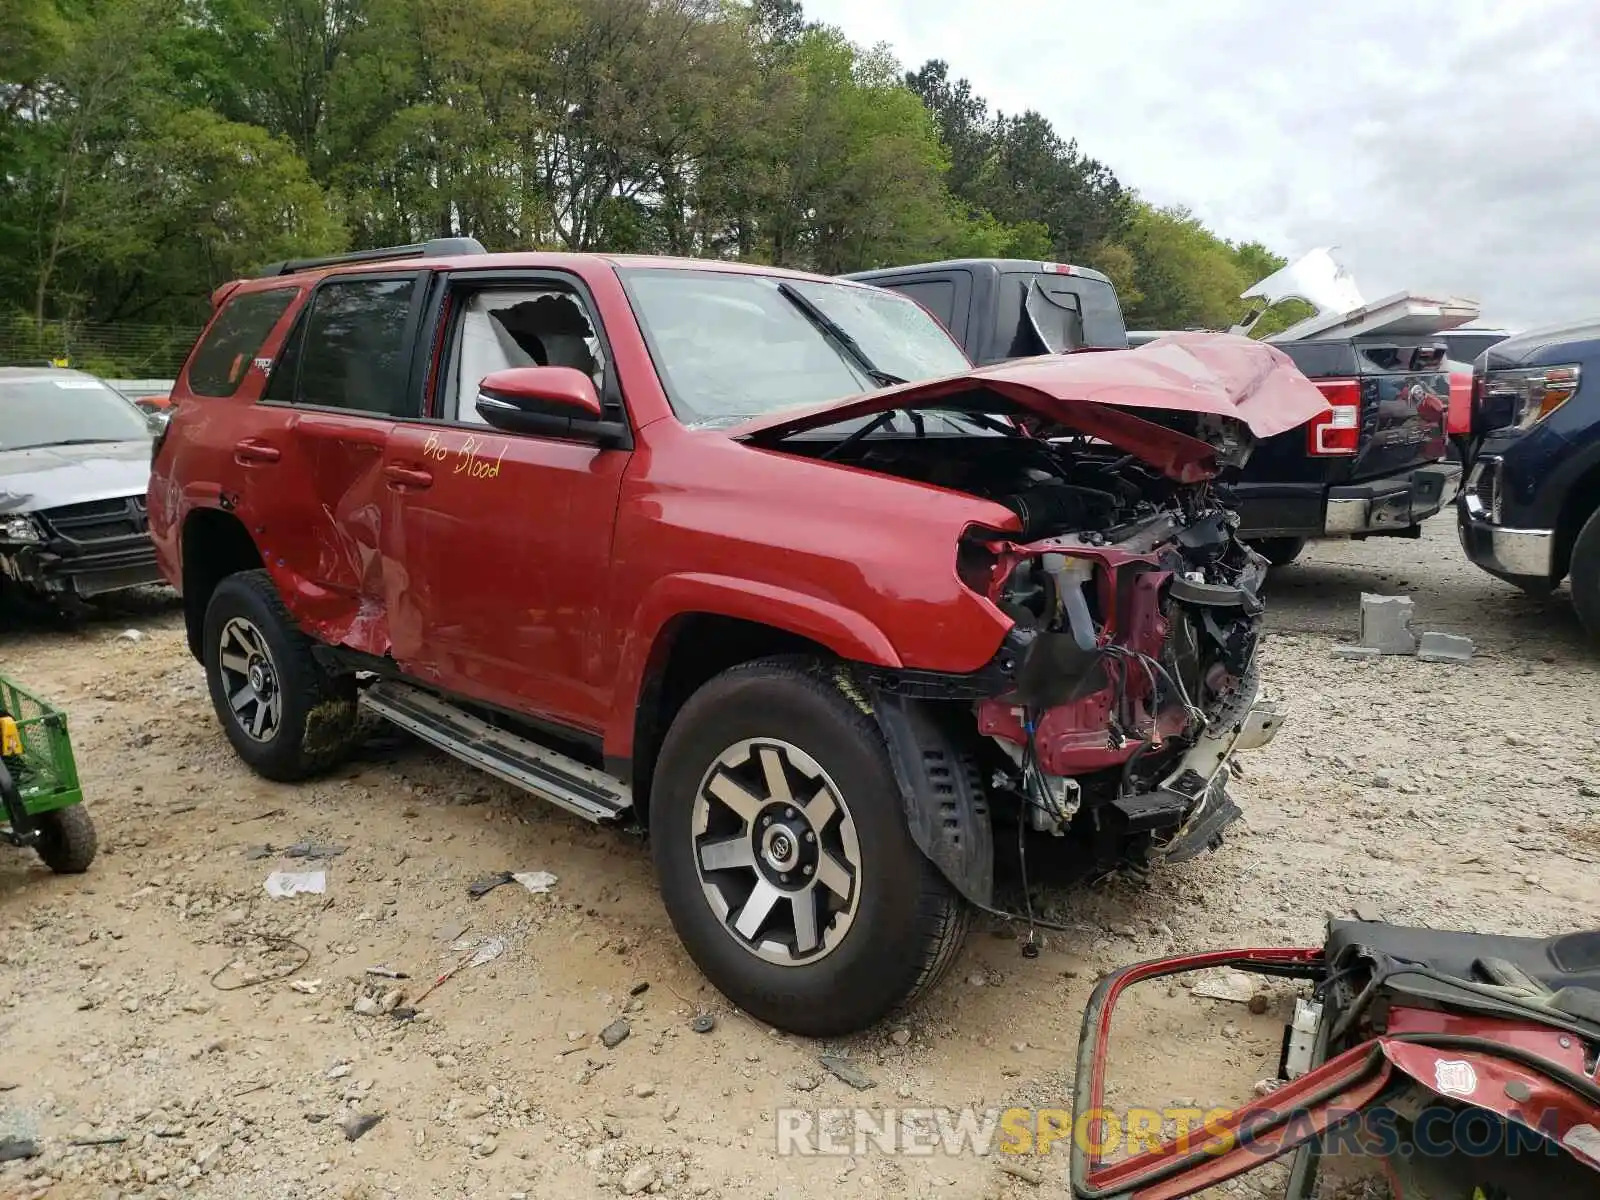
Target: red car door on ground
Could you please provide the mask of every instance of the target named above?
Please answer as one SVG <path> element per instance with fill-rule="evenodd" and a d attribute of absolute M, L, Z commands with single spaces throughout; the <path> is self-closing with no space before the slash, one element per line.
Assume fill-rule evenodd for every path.
<path fill-rule="evenodd" d="M 270 511 L 272 520 L 252 524 L 266 564 L 294 617 L 321 638 L 378 654 L 388 652 L 381 528 L 385 497 L 384 454 L 395 417 L 418 412 L 420 387 L 412 388 L 408 336 L 420 310 L 420 275 L 336 277 L 321 282 L 275 364 L 261 407 L 263 419 L 235 448 L 235 460 L 245 467 L 244 517 Z"/>
<path fill-rule="evenodd" d="M 398 423 L 390 435 L 386 463 L 392 518 L 384 525 L 394 657 L 405 672 L 449 691 L 597 732 L 610 699 L 594 665 L 593 637 L 608 585 L 612 533 L 628 451 L 555 438 L 501 433 L 485 424 L 474 408 L 482 376 L 507 367 L 554 365 L 579 368 L 602 384 L 607 364 L 596 318 L 573 278 L 553 274 L 490 282 L 452 278 L 432 404 L 433 419 Z"/>

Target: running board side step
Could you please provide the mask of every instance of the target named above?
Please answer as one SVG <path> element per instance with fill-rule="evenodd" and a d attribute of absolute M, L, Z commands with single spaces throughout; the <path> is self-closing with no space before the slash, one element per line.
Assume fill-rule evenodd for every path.
<path fill-rule="evenodd" d="M 466 763 L 536 795 L 595 823 L 617 821 L 632 805 L 631 788 L 613 777 L 527 738 L 499 728 L 430 693 L 405 684 L 383 681 L 368 687 L 361 696 L 368 707 L 392 723 Z"/>

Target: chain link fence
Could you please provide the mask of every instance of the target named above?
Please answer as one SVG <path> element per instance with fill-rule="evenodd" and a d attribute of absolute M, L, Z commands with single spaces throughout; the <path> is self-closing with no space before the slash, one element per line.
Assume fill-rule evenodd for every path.
<path fill-rule="evenodd" d="M 200 331 L 200 327 L 178 327 L 122 323 L 107 325 L 83 323 L 49 322 L 40 330 L 31 320 L 0 323 L 0 366 L 67 366 L 105 377 L 170 379 L 176 376 Z"/>

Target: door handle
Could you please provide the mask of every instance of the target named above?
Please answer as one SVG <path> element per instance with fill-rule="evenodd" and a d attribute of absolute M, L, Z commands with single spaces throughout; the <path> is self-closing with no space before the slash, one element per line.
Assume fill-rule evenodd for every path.
<path fill-rule="evenodd" d="M 276 447 L 254 439 L 245 439 L 235 443 L 235 460 L 242 464 L 269 464 L 279 462 L 280 452 Z"/>
<path fill-rule="evenodd" d="M 383 469 L 383 473 L 390 486 L 399 489 L 425 489 L 432 485 L 433 477 L 429 471 L 392 464 L 386 464 Z"/>

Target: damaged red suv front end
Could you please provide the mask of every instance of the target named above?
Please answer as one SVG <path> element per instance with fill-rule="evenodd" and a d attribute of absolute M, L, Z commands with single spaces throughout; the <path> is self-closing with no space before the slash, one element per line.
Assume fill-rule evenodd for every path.
<path fill-rule="evenodd" d="M 1232 751 L 1262 746 L 1275 734 L 1283 715 L 1279 704 L 1258 700 L 1255 667 L 1263 607 L 1258 591 L 1265 565 L 1232 536 L 1226 513 L 1217 510 L 1186 527 L 1164 515 L 1121 542 L 1072 534 L 1023 544 L 998 542 L 989 598 L 1018 621 L 1011 640 L 1019 649 L 1014 688 L 976 703 L 977 731 L 1003 749 L 1015 769 L 1013 784 L 1037 830 L 1064 833 L 1087 807 L 1083 833 L 1114 832 L 1114 858 L 1189 857 L 1210 846 L 1239 812 L 1226 797 L 1221 771 Z"/>
<path fill-rule="evenodd" d="M 959 697 L 970 702 L 973 738 L 952 740 L 983 781 L 983 803 L 1009 794 L 1019 819 L 1038 831 L 1066 836 L 1098 869 L 1190 857 L 1214 845 L 1239 811 L 1226 795 L 1227 764 L 1234 751 L 1266 745 L 1283 721 L 1282 707 L 1259 697 L 1256 667 L 1264 608 L 1260 593 L 1267 563 L 1236 538 L 1237 518 L 1212 483 L 1221 466 L 1242 462 L 1256 441 L 1302 424 L 1327 408 L 1321 394 L 1277 349 L 1236 336 L 1177 335 L 1132 351 L 1018 360 L 955 379 L 880 391 L 822 414 L 786 414 L 761 434 L 785 438 L 820 423 L 897 411 L 967 412 L 975 422 L 1004 416 L 1015 436 L 963 439 L 959 451 L 929 449 L 926 438 L 830 449 L 826 456 L 851 465 L 972 493 L 999 505 L 1011 519 L 969 525 L 956 552 L 956 574 L 1012 624 L 994 661 L 982 675 L 941 683 L 921 673 L 880 673 L 874 681 L 886 697 Z M 918 752 L 908 744 L 899 757 L 908 764 Z"/>

